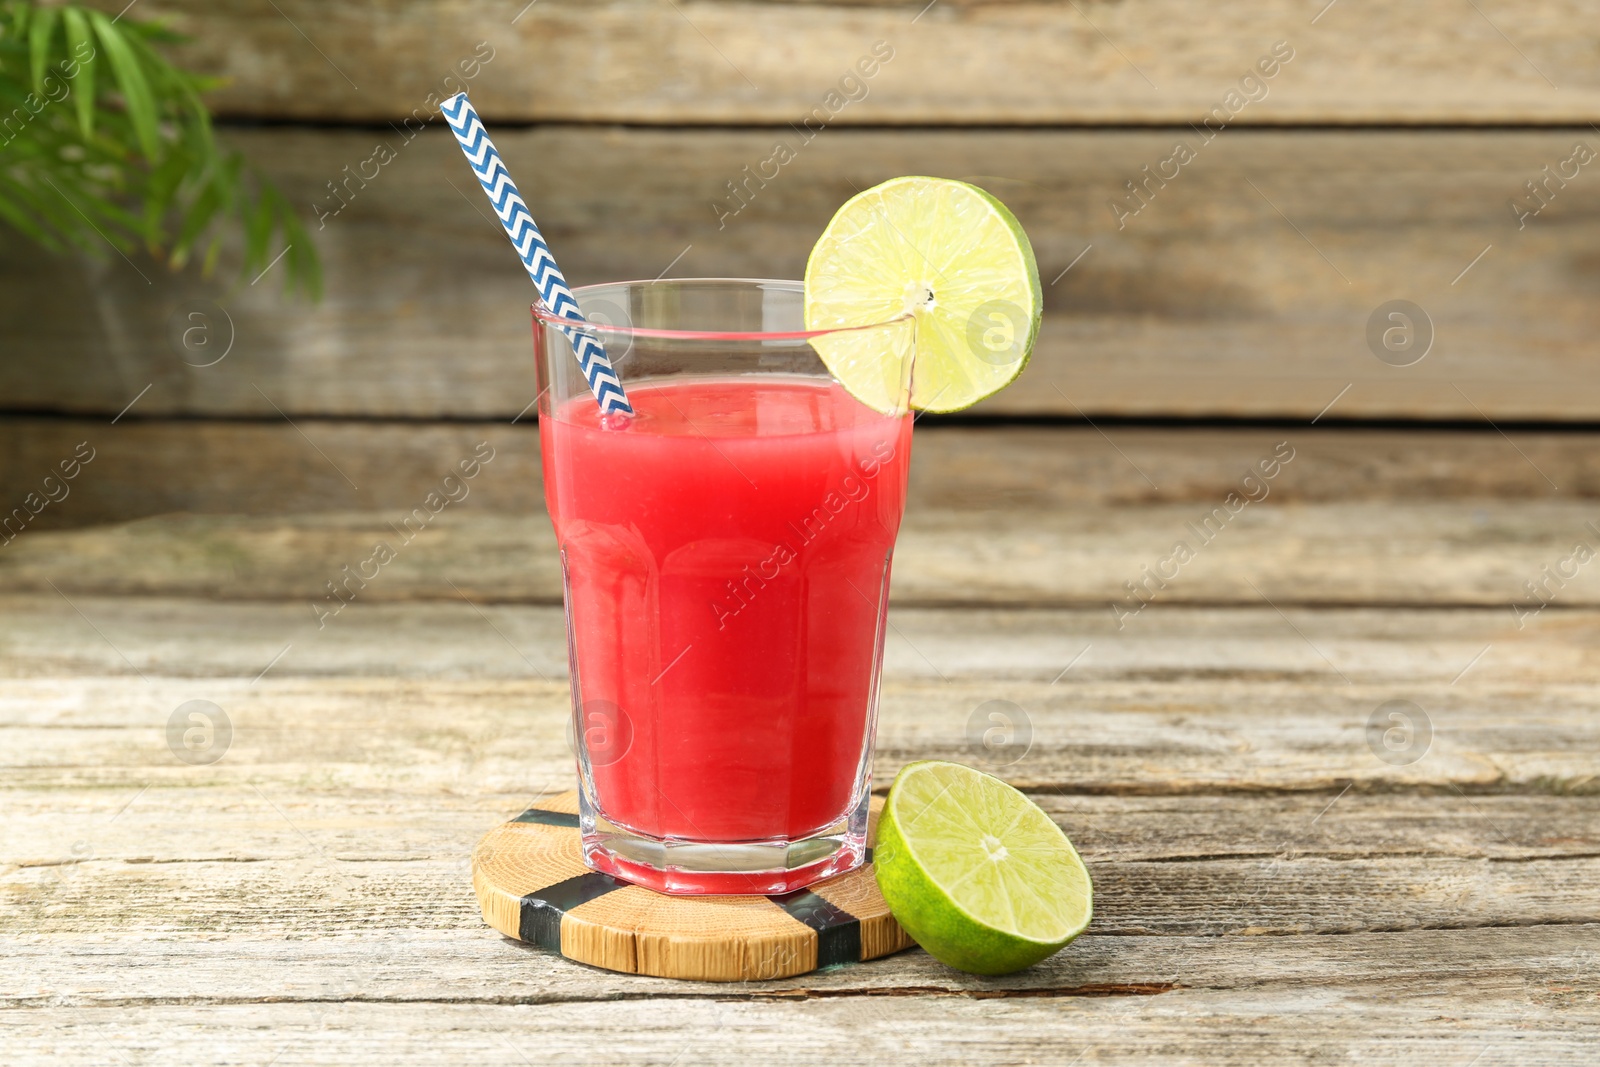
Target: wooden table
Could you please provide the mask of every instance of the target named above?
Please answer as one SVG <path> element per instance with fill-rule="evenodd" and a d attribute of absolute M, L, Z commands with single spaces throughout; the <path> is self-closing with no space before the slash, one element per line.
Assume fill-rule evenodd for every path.
<path fill-rule="evenodd" d="M 1581 566 L 1536 616 L 1508 606 L 1579 543 L 1596 544 L 1597 440 L 1590 434 L 1281 429 L 919 427 L 908 516 L 898 552 L 875 781 L 880 790 L 909 759 L 978 760 L 969 741 L 990 700 L 1022 708 L 1032 744 L 997 772 L 1030 793 L 1078 843 L 1096 881 L 1097 915 L 1088 933 L 1062 954 L 1019 974 L 990 980 L 949 971 L 918 950 L 784 981 L 710 985 L 603 973 L 506 940 L 482 925 L 468 880 L 469 851 L 482 833 L 542 793 L 570 787 L 564 642 L 551 532 L 542 512 L 447 511 L 321 630 L 308 604 L 323 579 L 368 553 L 389 513 L 294 513 L 245 517 L 182 516 L 23 535 L 0 551 L 0 732 L 5 742 L 0 883 L 0 1035 L 7 1063 L 1277 1063 L 1593 1063 L 1600 1012 L 1600 696 L 1595 687 L 1600 565 Z M 1284 440 L 1294 457 L 1136 616 L 1108 608 L 1199 524 Z M 232 738 L 218 762 L 191 766 L 168 749 L 168 719 L 191 699 L 224 709 Z M 405 428 L 305 426 L 353 474 L 385 464 Z M 492 439 L 503 479 L 537 476 L 532 429 L 461 426 L 436 454 Z M 1368 729 L 1375 710 L 1396 699 L 1415 705 L 1410 738 Z M 145 443 L 146 477 L 174 476 L 194 453 Z M 81 429 L 61 419 L 13 429 L 44 450 Z M 287 426 L 272 429 L 280 457 L 306 444 Z"/>

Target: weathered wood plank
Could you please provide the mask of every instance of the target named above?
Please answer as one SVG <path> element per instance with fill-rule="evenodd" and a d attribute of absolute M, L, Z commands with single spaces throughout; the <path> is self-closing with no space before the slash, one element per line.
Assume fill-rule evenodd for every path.
<path fill-rule="evenodd" d="M 1095 930 L 1112 935 L 1334 934 L 1369 931 L 1600 923 L 1600 904 L 1593 890 L 1600 863 L 1595 856 L 1501 862 L 1417 857 L 1376 857 L 1338 860 L 1289 854 L 1267 858 L 1221 858 L 1198 863 L 1087 861 L 1095 884 Z M 465 862 L 479 834 L 460 841 L 460 857 L 443 860 L 337 862 L 306 847 L 301 857 L 286 860 L 77 863 L 72 869 L 25 867 L 4 875 L 0 927 L 5 933 L 191 937 L 198 934 L 304 937 L 346 936 L 381 925 L 414 930 L 478 930 L 482 921 Z M 294 813 L 293 794 L 264 792 L 274 805 Z"/>
<path fill-rule="evenodd" d="M 1388 608 L 1290 609 L 1290 624 L 1270 607 L 1152 609 L 1121 630 L 1105 609 L 937 609 L 896 606 L 885 651 L 884 676 L 895 681 L 1064 685 L 1082 682 L 1182 684 L 1191 680 L 1317 683 L 1333 678 L 1329 660 L 1354 681 L 1431 689 L 1462 680 L 1503 687 L 1582 683 L 1594 673 L 1600 616 L 1588 609 L 1552 610 L 1516 632 L 1509 612 L 1488 608 L 1440 610 Z M 274 679 L 350 676 L 467 680 L 565 679 L 567 671 L 564 619 L 560 606 L 437 601 L 425 603 L 357 602 L 319 631 L 304 604 L 131 597 L 43 595 L 0 596 L 0 677 L 37 678 L 142 674 L 175 678 L 253 679 L 269 665 Z"/>
<path fill-rule="evenodd" d="M 92 1060 L 112 1049 L 147 1055 L 159 1062 L 223 1062 L 218 1053 L 255 1062 L 335 1064 L 371 1063 L 378 1048 L 385 1063 L 554 1062 L 666 1067 L 687 1055 L 704 1064 L 928 1063 L 945 1064 L 1040 1062 L 1157 1063 L 1259 1064 L 1265 1062 L 1424 1064 L 1469 1063 L 1474 1055 L 1533 1065 L 1589 1063 L 1599 1014 L 1586 999 L 1515 988 L 1477 995 L 1470 985 L 1409 990 L 1330 982 L 1321 989 L 1177 992 L 1155 997 L 1034 997 L 1007 999 L 940 997 L 621 1001 L 608 1005 L 360 1004 L 291 1004 L 18 1009 L 7 1012 L 8 1042 L 18 1064 L 59 1064 L 63 1059 Z"/>
<path fill-rule="evenodd" d="M 1420 788 L 1446 791 L 1592 793 L 1596 785 L 1596 694 L 1588 684 L 1402 685 L 1392 681 L 1345 683 L 1328 671 L 1294 682 L 1181 676 L 1173 682 L 1063 682 L 893 680 L 883 687 L 875 775 L 885 784 L 904 763 L 919 759 L 986 760 L 982 739 L 991 700 L 1031 730 L 1031 746 L 1002 768 L 1018 787 L 1086 792 L 1173 794 L 1217 792 L 1377 790 Z M 100 788 L 130 796 L 142 786 L 254 781 L 281 791 L 308 785 L 346 789 L 483 789 L 507 795 L 569 789 L 573 762 L 563 739 L 571 708 L 565 682 L 383 679 L 174 679 L 150 678 L 12 679 L 0 696 L 8 777 L 17 788 Z M 229 715 L 234 732 L 224 761 L 200 769 L 180 763 L 167 748 L 166 724 L 179 706 L 191 699 L 211 700 Z M 1432 727 L 1424 757 L 1404 766 L 1383 762 L 1368 745 L 1367 724 L 1379 706 L 1395 698 L 1414 701 Z"/>
<path fill-rule="evenodd" d="M 493 457 L 478 477 L 464 483 L 468 494 L 456 506 L 500 512 L 544 512 L 536 423 L 390 423 L 299 421 L 297 428 L 285 421 L 121 421 L 0 417 L 0 519 L 10 516 L 10 509 L 47 496 L 46 476 L 55 476 L 54 499 L 27 522 L 28 531 L 138 518 L 166 513 L 262 514 L 393 507 L 398 518 L 424 499 L 458 464 L 486 443 Z M 94 457 L 63 489 L 59 464 L 80 454 Z"/>
<path fill-rule="evenodd" d="M 1124 426 L 953 426 L 924 418 L 917 426 L 907 509 L 914 515 L 929 509 L 994 513 L 1172 502 L 1215 503 L 1239 488 L 1246 469 L 1287 440 L 1296 456 L 1269 485 L 1272 502 L 1426 501 L 1493 498 L 1502 502 L 1549 498 L 1551 479 L 1568 499 L 1600 498 L 1600 434 L 1516 431 L 1514 448 L 1495 431 L 1369 430 L 1294 427 L 1161 429 Z M 96 451 L 83 476 L 68 484 L 68 498 L 52 503 L 28 524 L 31 531 L 129 520 L 173 512 L 273 516 L 363 508 L 409 512 L 462 457 L 487 444 L 495 458 L 469 486 L 464 510 L 521 513 L 543 512 L 540 458 L 533 419 L 513 424 L 298 420 L 298 428 L 285 422 L 198 420 L 48 418 L 0 417 L 0 504 L 15 506 L 42 488 L 42 479 L 83 444 Z"/>
<path fill-rule="evenodd" d="M 1512 132 L 1226 130 L 1206 145 L 1186 126 L 1164 131 L 825 131 L 772 180 L 733 200 L 726 184 L 769 156 L 786 131 L 547 128 L 497 133 L 498 143 L 574 283 L 661 275 L 795 277 L 831 213 L 857 189 L 908 171 L 971 178 L 1005 198 L 1030 233 L 1047 290 L 1043 330 L 1033 361 L 1016 384 L 976 410 L 999 414 L 1318 417 L 1592 420 L 1600 416 L 1600 386 L 1589 372 L 1600 315 L 1593 293 L 1600 185 L 1580 175 L 1546 191 L 1551 203 L 1519 225 L 1512 198 L 1538 205 L 1523 185 L 1570 156 L 1577 140 L 1600 147 L 1589 127 Z M 448 132 L 432 128 L 410 140 L 386 127 L 354 131 L 234 130 L 229 135 L 274 175 L 306 213 L 326 216 L 316 236 L 329 268 L 328 298 L 321 306 L 286 308 L 267 280 L 229 295 L 145 266 L 154 287 L 120 259 L 85 271 L 24 248 L 0 256 L 0 321 L 25 323 L 0 371 L 3 407 L 116 415 L 147 387 L 135 413 L 342 415 L 515 417 L 535 396 L 527 310 L 531 289 L 477 195 Z M 1399 298 L 1424 307 L 1436 341 L 1421 362 L 1400 368 L 1378 360 L 1365 337 L 1378 306 Z M 222 362 L 198 368 L 222 347 L 184 352 L 168 336 L 214 296 L 231 316 L 234 347 Z M 1140 207 L 1124 185 L 1168 157 L 1185 137 L 1197 154 Z M 348 177 L 383 143 L 396 155 L 370 178 Z M 212 342 L 220 347 L 228 326 L 212 312 Z"/>
<path fill-rule="evenodd" d="M 1131 997 L 1209 990 L 1255 991 L 1265 983 L 1287 990 L 1360 983 L 1403 994 L 1468 986 L 1483 995 L 1518 995 L 1546 1004 L 1592 989 L 1593 969 L 1587 966 L 1600 946 L 1600 931 L 1594 925 L 1354 934 L 1314 940 L 1302 937 L 1114 937 L 1088 933 L 1066 951 L 1020 973 L 991 979 L 955 972 L 916 949 L 863 966 L 832 968 L 781 981 L 712 984 L 658 979 L 585 968 L 480 930 L 477 937 L 453 931 L 374 929 L 337 939 L 288 941 L 239 935 L 189 940 L 23 935 L 0 938 L 11 967 L 0 993 L 3 1007 L 129 1007 L 179 1003 L 200 1007 L 254 1002 L 329 1003 L 358 997 L 369 1001 L 528 1004 L 603 1002 L 657 996 L 763 1000 L 918 993 L 1000 997 L 1012 991 L 1035 995 Z"/>
<path fill-rule="evenodd" d="M 1476 605 L 1502 608 L 1509 629 L 1518 629 L 1518 610 L 1538 609 L 1542 597 L 1525 584 L 1543 582 L 1542 600 L 1563 607 L 1600 605 L 1600 572 L 1571 560 L 1577 543 L 1595 547 L 1596 508 L 1590 501 L 1476 501 L 1275 504 L 1270 497 L 1220 522 L 1224 502 L 989 510 L 912 506 L 897 541 L 892 596 L 903 604 L 1014 604 L 1099 607 L 1133 625 L 1168 603 Z M 419 598 L 557 603 L 561 590 L 554 534 L 545 515 L 499 515 L 446 510 L 408 543 L 394 531 L 406 512 L 331 513 L 297 517 L 173 516 L 71 531 L 27 531 L 0 550 L 0 591 L 131 594 L 300 600 L 310 621 L 314 605 L 333 608 L 324 584 L 372 556 L 376 542 L 389 543 L 397 555 L 357 595 L 354 603 Z M 1169 580 L 1130 593 L 1125 583 L 1148 583 L 1145 568 L 1161 569 Z M 1190 548 L 1189 562 L 1175 562 L 1174 547 L 1180 540 Z M 1559 567 L 1572 576 L 1550 579 L 1543 569 Z M 1205 537 L 1194 532 L 1209 519 Z"/>
<path fill-rule="evenodd" d="M 422 2 L 332 9 L 309 0 L 206 2 L 202 0 L 147 0 L 151 13 L 169 14 L 198 38 L 188 55 L 205 69 L 230 79 L 212 99 L 227 114 L 274 118 L 399 119 L 438 95 L 468 86 L 487 119 L 520 121 L 797 123 L 820 104 L 829 123 L 1135 123 L 1196 121 L 1231 92 L 1238 123 L 1326 123 L 1583 122 L 1600 113 L 1600 96 L 1591 66 L 1596 7 L 1585 0 L 1548 0 L 1519 6 L 1486 5 L 1482 18 L 1441 0 L 1407 5 L 1404 14 L 1382 4 L 1348 2 L 1319 16 L 1320 6 L 1277 0 L 1197 18 L 1184 0 L 1066 5 L 998 0 L 951 0 L 935 5 L 853 0 L 813 3 L 690 0 L 680 4 L 548 0 L 526 8 L 475 0 L 443 6 Z M 1241 79 L 1281 40 L 1288 63 L 1239 93 Z M 890 61 L 856 85 L 839 83 L 878 40 Z"/>
<path fill-rule="evenodd" d="M 42 868 L 44 888 L 99 863 L 103 878 L 120 864 L 278 862 L 320 857 L 328 867 L 351 871 L 368 862 L 432 863 L 423 879 L 449 874 L 449 863 L 463 864 L 470 845 L 507 817 L 525 809 L 536 798 L 469 788 L 345 791 L 308 788 L 295 794 L 281 814 L 248 784 L 225 782 L 188 786 L 174 782 L 123 797 L 106 788 L 39 788 L 10 790 L 4 861 L 10 868 Z M 1293 862 L 1417 859 L 1500 863 L 1587 858 L 1600 851 L 1600 797 L 1544 794 L 1374 793 L 1341 790 L 1334 793 L 1154 796 L 1088 795 L 1041 791 L 1033 794 L 1093 864 L 1201 864 L 1219 860 Z"/>

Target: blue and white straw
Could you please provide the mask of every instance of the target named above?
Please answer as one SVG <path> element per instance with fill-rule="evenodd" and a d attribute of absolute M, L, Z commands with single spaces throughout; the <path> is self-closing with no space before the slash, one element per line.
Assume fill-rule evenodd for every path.
<path fill-rule="evenodd" d="M 442 114 L 455 135 L 546 306 L 557 316 L 579 323 L 587 322 L 531 215 L 466 94 L 462 92 L 440 104 Z M 602 413 L 633 414 L 632 408 L 600 341 L 588 330 L 563 327 Z"/>

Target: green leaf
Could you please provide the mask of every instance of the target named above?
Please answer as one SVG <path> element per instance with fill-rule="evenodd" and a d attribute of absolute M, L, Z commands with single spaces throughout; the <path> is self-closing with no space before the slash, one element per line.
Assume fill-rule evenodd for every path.
<path fill-rule="evenodd" d="M 298 282 L 315 299 L 321 296 L 321 278 L 310 237 L 287 198 L 273 187 L 265 186 L 262 192 L 263 201 L 270 207 L 276 226 L 282 230 L 286 244 L 285 256 L 286 268 L 284 288 L 286 292 L 292 292 Z"/>
<path fill-rule="evenodd" d="M 162 163 L 150 171 L 146 183 L 143 227 L 147 246 L 154 250 L 158 249 L 163 239 L 165 218 L 172 208 L 177 197 L 179 186 L 190 171 L 191 161 L 181 152 L 171 152 Z"/>
<path fill-rule="evenodd" d="M 316 301 L 321 299 L 323 291 L 320 265 L 311 236 L 292 209 L 285 200 L 284 226 L 286 238 L 292 242 L 288 265 L 290 269 L 286 278 L 286 288 L 292 286 L 298 278 L 311 300 Z"/>
<path fill-rule="evenodd" d="M 33 10 L 31 6 L 18 0 L 8 4 L 7 9 L 11 17 L 11 24 L 8 35 L 20 40 L 26 37 L 30 16 Z"/>
<path fill-rule="evenodd" d="M 201 256 L 207 273 L 223 258 L 235 260 L 247 280 L 275 262 L 272 252 L 280 250 L 286 288 L 319 296 L 322 282 L 315 245 L 288 199 L 261 174 L 219 144 L 201 94 L 218 83 L 170 63 L 163 49 L 183 38 L 154 23 L 55 0 L 0 0 L 0 227 L 44 249 L 81 251 L 104 259 L 114 248 L 132 256 L 144 245 L 179 269 Z M 69 106 L 54 84 L 62 78 L 74 98 Z M 37 110 L 40 95 L 58 97 Z"/>
<path fill-rule="evenodd" d="M 205 187 L 188 207 L 184 214 L 174 242 L 174 253 L 186 253 L 204 232 L 216 214 L 225 207 L 225 194 L 214 182 Z"/>
<path fill-rule="evenodd" d="M 214 273 L 221 249 L 221 239 L 213 239 L 209 245 L 202 266 L 202 275 L 209 277 Z"/>
<path fill-rule="evenodd" d="M 246 221 L 246 246 L 245 259 L 248 270 L 254 270 L 265 265 L 267 261 L 267 253 L 275 221 L 270 201 L 264 196 L 258 198 L 253 207 L 245 207 Z"/>
<path fill-rule="evenodd" d="M 151 162 L 157 161 L 162 155 L 158 126 L 158 111 L 147 78 L 133 49 L 113 22 L 101 12 L 90 10 L 87 14 L 105 51 L 143 154 Z"/>
<path fill-rule="evenodd" d="M 26 201 L 31 199 L 13 181 L 0 173 L 0 215 L 20 233 L 51 251 L 62 251 L 63 245 L 48 227 L 40 225 L 39 212 L 25 209 Z"/>
<path fill-rule="evenodd" d="M 62 17 L 69 54 L 79 63 L 79 69 L 73 85 L 74 103 L 79 128 L 85 140 L 93 135 L 95 114 L 95 77 L 97 54 L 93 44 L 91 30 L 83 12 L 72 6 L 62 9 Z M 80 58 L 86 49 L 88 53 L 88 59 Z"/>
<path fill-rule="evenodd" d="M 28 28 L 29 34 L 30 67 L 34 91 L 44 96 L 44 78 L 49 59 L 49 54 L 51 42 L 57 22 L 59 12 L 53 8 L 44 8 L 37 10 Z"/>
<path fill-rule="evenodd" d="M 125 234 L 137 224 L 137 218 L 106 197 L 72 180 L 74 176 L 70 174 L 60 174 L 53 179 L 46 175 L 42 176 L 50 192 L 40 191 L 42 201 L 47 204 L 61 203 L 61 217 L 65 222 L 62 228 L 66 229 L 74 219 L 80 219 L 88 225 L 93 235 L 124 251 L 132 244 Z M 88 235 L 83 235 L 83 244 L 92 246 L 95 240 Z"/>
<path fill-rule="evenodd" d="M 187 261 L 194 244 L 205 231 L 215 217 L 225 206 L 226 190 L 222 184 L 214 180 L 207 184 L 186 211 L 174 244 L 170 259 L 173 266 L 180 267 Z"/>
<path fill-rule="evenodd" d="M 42 188 L 21 182 L 10 183 L 10 194 L 41 222 L 59 243 L 86 250 L 95 249 L 98 236 L 92 225 L 85 228 L 87 217 L 75 210 L 73 204 L 56 184 L 46 179 Z"/>

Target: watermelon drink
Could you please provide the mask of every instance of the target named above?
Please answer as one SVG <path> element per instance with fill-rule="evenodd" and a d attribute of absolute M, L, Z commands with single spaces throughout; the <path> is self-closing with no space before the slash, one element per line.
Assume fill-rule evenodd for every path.
<path fill-rule="evenodd" d="M 538 322 L 548 391 L 539 411 L 546 500 L 560 547 L 565 587 L 585 858 L 595 868 L 662 891 L 685 893 L 782 893 L 850 869 L 862 862 L 890 562 L 905 502 L 912 422 L 907 403 L 869 407 L 828 374 L 798 323 L 800 288 L 796 283 L 673 282 L 596 287 L 576 293 L 627 389 L 632 417 L 603 416 L 581 383 L 558 381 L 575 363 L 558 328 Z M 882 354 L 909 391 L 910 323 L 882 326 Z M 665 329 L 639 325 L 652 315 L 674 322 L 726 323 L 732 330 Z"/>

